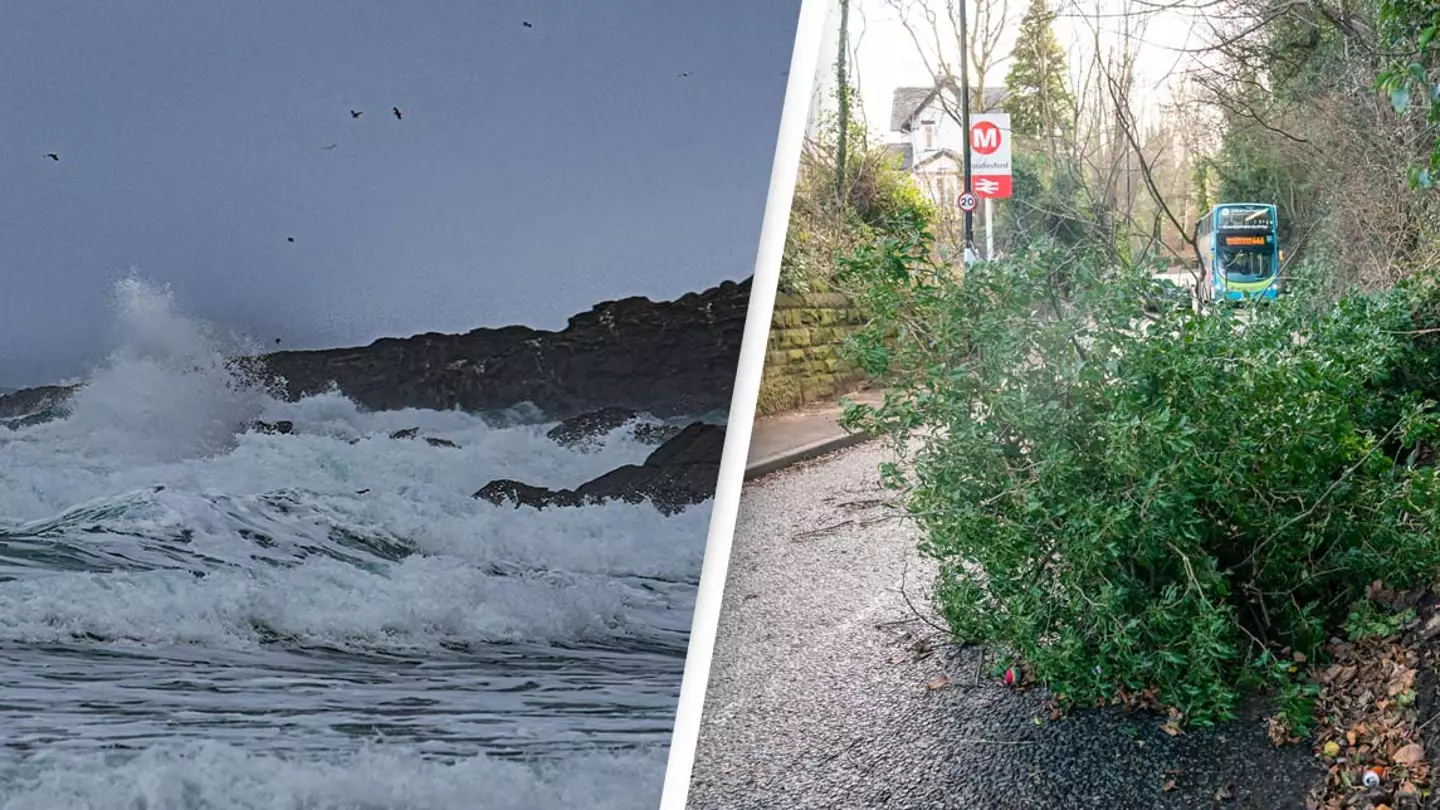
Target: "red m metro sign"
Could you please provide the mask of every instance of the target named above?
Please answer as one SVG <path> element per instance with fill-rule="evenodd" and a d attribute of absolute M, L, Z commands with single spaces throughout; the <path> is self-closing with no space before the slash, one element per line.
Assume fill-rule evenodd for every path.
<path fill-rule="evenodd" d="M 977 120 L 972 126 L 972 149 L 977 153 L 983 155 L 991 155 L 1001 148 L 1003 140 L 1003 133 L 999 126 L 989 120 Z"/>

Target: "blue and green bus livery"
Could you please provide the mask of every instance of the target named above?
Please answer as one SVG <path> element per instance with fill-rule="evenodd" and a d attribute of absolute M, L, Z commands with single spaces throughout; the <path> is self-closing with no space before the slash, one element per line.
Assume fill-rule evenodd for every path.
<path fill-rule="evenodd" d="M 1262 203 L 1228 203 L 1215 206 L 1200 222 L 1197 234 L 1203 276 L 1201 290 L 1209 301 L 1241 301 L 1249 299 L 1274 300 L 1279 292 L 1279 271 L 1281 254 L 1278 246 L 1276 206 Z"/>

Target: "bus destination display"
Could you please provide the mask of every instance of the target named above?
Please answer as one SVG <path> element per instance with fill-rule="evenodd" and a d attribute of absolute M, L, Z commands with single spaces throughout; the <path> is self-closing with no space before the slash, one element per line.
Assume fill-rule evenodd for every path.
<path fill-rule="evenodd" d="M 1268 238 L 1264 236 L 1236 235 L 1227 235 L 1223 237 L 1223 244 L 1228 247 L 1249 246 L 1265 246 L 1268 242 Z"/>

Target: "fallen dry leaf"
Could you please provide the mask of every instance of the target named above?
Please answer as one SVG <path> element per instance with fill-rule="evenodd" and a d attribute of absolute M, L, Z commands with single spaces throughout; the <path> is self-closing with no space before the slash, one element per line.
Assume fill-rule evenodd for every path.
<path fill-rule="evenodd" d="M 1417 743 L 1410 743 L 1396 751 L 1391 760 L 1410 768 L 1424 760 L 1424 747 Z"/>
<path fill-rule="evenodd" d="M 927 681 L 925 685 L 926 689 L 932 691 L 947 687 L 950 683 L 950 678 L 946 675 L 941 674 L 934 677 Z"/>
<path fill-rule="evenodd" d="M 1416 677 L 1416 671 L 1412 669 L 1405 669 L 1393 676 L 1388 689 L 1389 696 L 1394 697 L 1412 688 Z"/>
<path fill-rule="evenodd" d="M 1166 781 L 1163 786 L 1163 792 L 1169 792 L 1173 791 L 1176 787 L 1176 781 L 1173 779 Z"/>

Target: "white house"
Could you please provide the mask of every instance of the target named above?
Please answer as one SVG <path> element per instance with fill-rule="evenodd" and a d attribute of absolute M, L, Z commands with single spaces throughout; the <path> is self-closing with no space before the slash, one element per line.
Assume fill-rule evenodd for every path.
<path fill-rule="evenodd" d="M 919 188 L 929 195 L 941 212 L 955 212 L 963 186 L 965 136 L 960 121 L 960 95 L 958 87 L 941 85 L 930 87 L 900 87 L 894 91 L 890 127 L 892 134 L 899 139 L 889 147 L 901 156 L 903 168 L 913 175 Z M 987 87 L 984 91 L 981 105 L 970 109 L 971 114 L 998 111 L 1008 91 L 1003 87 Z"/>

